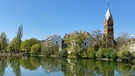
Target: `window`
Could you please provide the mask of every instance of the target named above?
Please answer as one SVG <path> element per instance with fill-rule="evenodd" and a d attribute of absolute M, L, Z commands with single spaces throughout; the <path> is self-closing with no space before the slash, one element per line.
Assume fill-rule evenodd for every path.
<path fill-rule="evenodd" d="M 56 41 L 56 44 L 58 44 L 58 41 Z"/>
<path fill-rule="evenodd" d="M 85 46 L 87 46 L 87 42 L 85 42 Z"/>

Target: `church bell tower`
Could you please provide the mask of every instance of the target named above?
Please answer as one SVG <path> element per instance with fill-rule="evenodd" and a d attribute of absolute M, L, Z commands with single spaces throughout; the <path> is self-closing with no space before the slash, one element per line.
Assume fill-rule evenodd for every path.
<path fill-rule="evenodd" d="M 104 22 L 104 34 L 107 38 L 107 42 L 110 44 L 111 44 L 112 47 L 114 47 L 114 26 L 113 28 L 114 21 L 112 15 L 110 11 L 110 9 L 108 9 L 105 15 Z"/>

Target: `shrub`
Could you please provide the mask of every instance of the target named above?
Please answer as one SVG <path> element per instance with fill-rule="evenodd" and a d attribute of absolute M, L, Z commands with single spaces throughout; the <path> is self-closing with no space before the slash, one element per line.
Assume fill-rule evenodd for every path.
<path fill-rule="evenodd" d="M 117 58 L 117 54 L 116 53 L 113 49 L 109 48 L 100 48 L 96 53 L 96 57 L 99 58 L 103 58 L 116 59 Z"/>
<path fill-rule="evenodd" d="M 81 57 L 83 58 L 87 58 L 88 57 L 87 54 L 87 48 L 83 48 L 81 51 Z"/>
<path fill-rule="evenodd" d="M 96 51 L 93 49 L 95 48 L 89 47 L 87 49 L 87 54 L 88 58 L 95 58 Z"/>
<path fill-rule="evenodd" d="M 98 48 L 100 49 L 96 52 L 96 57 L 99 58 L 103 58 L 103 52 L 102 48 Z"/>
<path fill-rule="evenodd" d="M 117 54 L 120 59 L 127 59 L 131 58 L 131 53 L 128 51 L 124 51 L 126 50 L 122 51 L 119 51 Z"/>
<path fill-rule="evenodd" d="M 67 57 L 68 53 L 66 49 L 64 49 L 61 51 L 61 55 L 64 57 Z"/>

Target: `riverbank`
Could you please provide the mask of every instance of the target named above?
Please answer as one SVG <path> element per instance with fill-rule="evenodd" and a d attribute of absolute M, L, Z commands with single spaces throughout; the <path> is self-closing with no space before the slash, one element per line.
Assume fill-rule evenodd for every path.
<path fill-rule="evenodd" d="M 23 53 L 0 53 L 0 56 L 23 56 Z"/>
<path fill-rule="evenodd" d="M 0 53 L 0 56 L 14 56 L 18 57 L 25 56 L 30 56 L 30 54 L 28 53 Z"/>
<path fill-rule="evenodd" d="M 60 55 L 45 55 L 37 54 L 39 55 L 34 54 L 36 55 L 31 55 L 28 53 L 0 53 L 0 56 L 6 57 L 7 55 L 7 57 L 12 56 L 16 57 L 29 56 L 37 56 L 49 58 L 62 58 L 75 59 L 91 59 L 105 61 L 115 61 L 119 62 L 123 61 L 126 62 L 130 62 L 135 63 L 135 59 L 130 60 L 128 59 L 120 59 L 118 58 L 114 60 L 115 59 L 103 58 L 83 58 L 75 56 L 70 56 L 70 55 L 66 57 L 64 57 Z"/>

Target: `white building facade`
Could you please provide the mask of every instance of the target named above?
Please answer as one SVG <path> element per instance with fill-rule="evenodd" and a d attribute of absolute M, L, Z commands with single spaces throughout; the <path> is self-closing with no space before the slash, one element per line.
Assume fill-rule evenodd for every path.
<path fill-rule="evenodd" d="M 61 36 L 55 35 L 51 36 L 48 36 L 45 40 L 45 46 L 47 47 L 51 47 L 53 45 L 58 45 L 59 46 L 59 50 L 57 51 L 62 51 L 62 40 Z"/>

